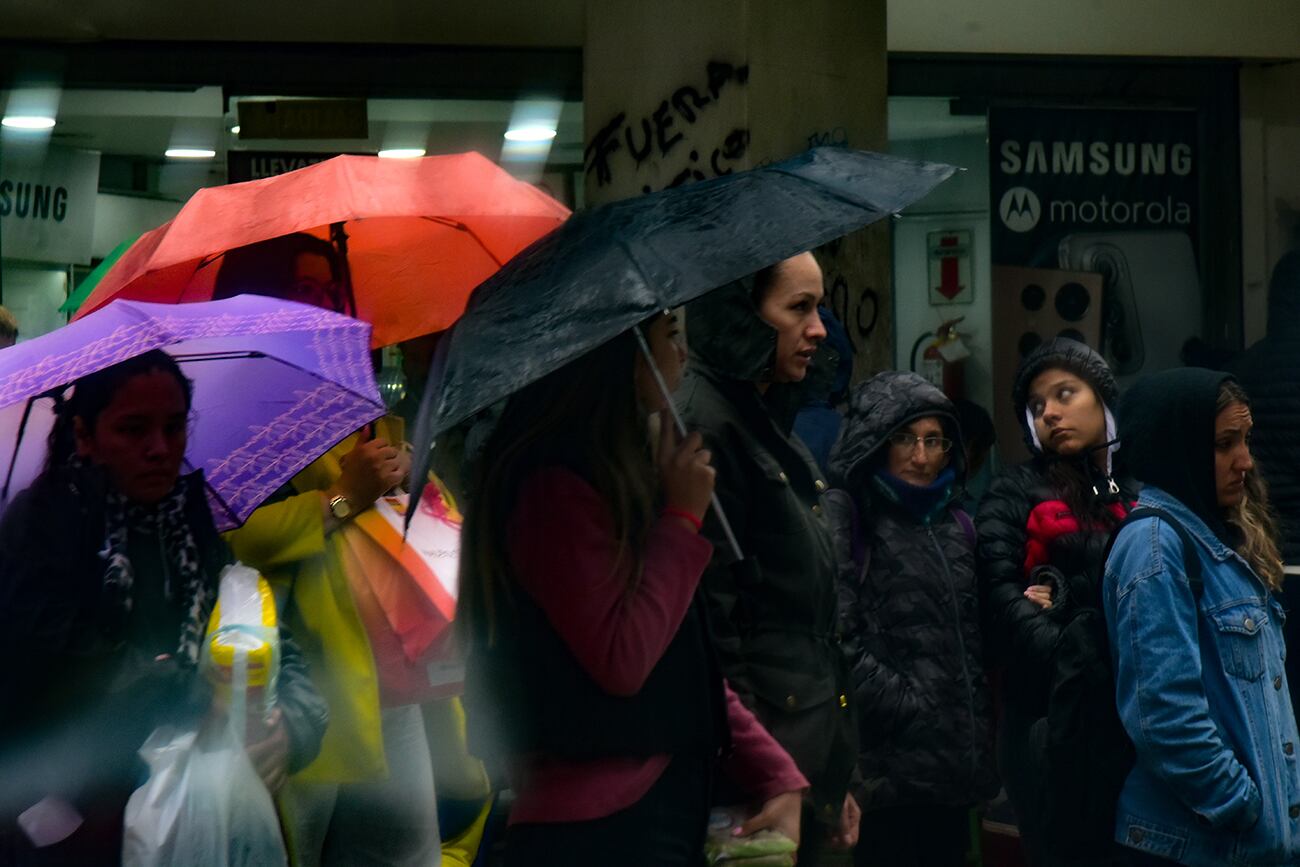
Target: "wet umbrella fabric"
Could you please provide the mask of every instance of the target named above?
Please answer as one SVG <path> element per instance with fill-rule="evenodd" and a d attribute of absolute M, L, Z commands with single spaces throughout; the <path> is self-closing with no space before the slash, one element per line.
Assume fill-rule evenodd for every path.
<path fill-rule="evenodd" d="M 413 439 L 417 464 L 412 478 L 422 479 L 433 437 L 664 309 L 676 307 L 718 287 L 891 215 L 926 195 L 956 170 L 952 167 L 839 148 L 817 148 L 777 164 L 594 208 L 580 213 L 524 251 L 475 290 L 462 317 L 438 346 Z"/>
<path fill-rule="evenodd" d="M 172 221 L 144 234 L 102 278 L 77 315 L 85 316 L 115 298 L 172 303 L 210 300 L 226 251 L 300 231 L 328 241 L 346 236 L 346 261 L 356 316 L 374 325 L 373 346 L 388 345 L 447 328 L 459 316 L 472 289 L 514 255 L 568 218 L 568 209 L 532 185 L 516 179 L 479 153 L 469 153 L 404 160 L 344 155 L 280 176 L 198 190 Z"/>
<path fill-rule="evenodd" d="M 203 469 L 209 501 L 219 530 L 237 527 L 273 492 L 344 437 L 385 413 L 374 381 L 369 354 L 370 326 L 355 319 L 306 305 L 255 296 L 242 296 L 222 301 L 183 305 L 117 301 L 85 318 L 36 339 L 0 352 L 0 481 L 0 509 L 39 473 L 46 459 L 46 439 L 53 422 L 53 394 L 83 376 L 157 348 L 174 357 L 193 384 L 193 420 L 186 455 L 187 469 Z"/>

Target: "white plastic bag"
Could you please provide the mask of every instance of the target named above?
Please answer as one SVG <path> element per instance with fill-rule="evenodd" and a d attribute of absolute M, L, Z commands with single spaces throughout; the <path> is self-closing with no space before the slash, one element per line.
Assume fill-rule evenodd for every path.
<path fill-rule="evenodd" d="M 148 781 L 129 798 L 124 819 L 123 867 L 275 867 L 288 864 L 275 804 L 244 750 L 251 695 L 257 696 L 255 718 L 270 709 L 263 702 L 273 703 L 278 666 L 278 634 L 274 627 L 274 601 L 256 572 L 236 563 L 222 573 L 218 605 L 204 653 L 204 667 L 215 680 L 219 694 L 228 687 L 226 723 L 201 729 L 180 730 L 166 725 L 155 730 L 139 751 L 150 770 Z M 216 660 L 218 648 L 225 650 Z"/>
<path fill-rule="evenodd" d="M 246 755 L 232 727 L 223 725 L 215 737 L 200 740 L 195 730 L 181 731 L 165 726 L 156 730 L 139 751 L 151 769 L 148 781 L 128 800 L 124 826 L 123 867 L 272 867 L 288 863 L 273 801 Z"/>

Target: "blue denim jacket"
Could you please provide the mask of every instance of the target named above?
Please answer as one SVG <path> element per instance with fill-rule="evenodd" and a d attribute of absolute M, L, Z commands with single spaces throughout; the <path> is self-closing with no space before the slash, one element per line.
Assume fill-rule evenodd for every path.
<path fill-rule="evenodd" d="M 1137 764 L 1126 780 L 1117 808 L 1116 839 L 1125 845 L 1192 866 L 1300 864 L 1300 744 L 1284 672 L 1283 609 L 1253 570 L 1184 505 L 1159 489 L 1147 487 L 1138 504 L 1166 509 L 1194 537 L 1203 573 L 1203 593 L 1198 609 L 1185 573 L 1181 541 L 1174 530 L 1158 518 L 1138 520 L 1120 532 L 1105 569 L 1104 602 L 1121 719 L 1136 748 Z"/>

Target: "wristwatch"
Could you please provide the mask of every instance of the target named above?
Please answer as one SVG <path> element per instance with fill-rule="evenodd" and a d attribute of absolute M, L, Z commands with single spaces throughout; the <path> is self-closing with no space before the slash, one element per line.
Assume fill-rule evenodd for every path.
<path fill-rule="evenodd" d="M 340 521 L 347 520 L 353 513 L 353 509 L 351 501 L 345 496 L 340 494 L 332 497 L 328 502 L 329 510 L 333 517 Z"/>

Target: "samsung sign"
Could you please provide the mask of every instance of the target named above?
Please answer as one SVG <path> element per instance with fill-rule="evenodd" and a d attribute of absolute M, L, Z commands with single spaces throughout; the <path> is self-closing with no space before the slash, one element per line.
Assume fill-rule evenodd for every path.
<path fill-rule="evenodd" d="M 99 154 L 57 147 L 16 146 L 7 142 L 0 150 L 0 253 L 2 257 L 62 264 L 88 264 L 91 256 L 95 204 L 98 190 Z"/>
<path fill-rule="evenodd" d="M 1183 231 L 1195 240 L 1197 190 L 1196 117 L 1191 111 L 994 107 L 989 114 L 991 207 L 994 213 L 992 251 L 995 264 L 1059 267 L 1059 242 L 1071 233 L 1155 230 Z"/>
<path fill-rule="evenodd" d="M 1190 176 L 1193 166 L 1191 145 L 1182 142 L 1171 144 L 1163 142 L 1050 141 L 1034 140 L 1023 142 L 1008 138 L 1000 144 L 1000 170 L 1007 175 L 1025 174 L 1081 175 L 1085 173 L 1098 177 L 1113 174 L 1126 177 L 1136 174 L 1162 176 L 1168 173 L 1182 177 Z"/>

